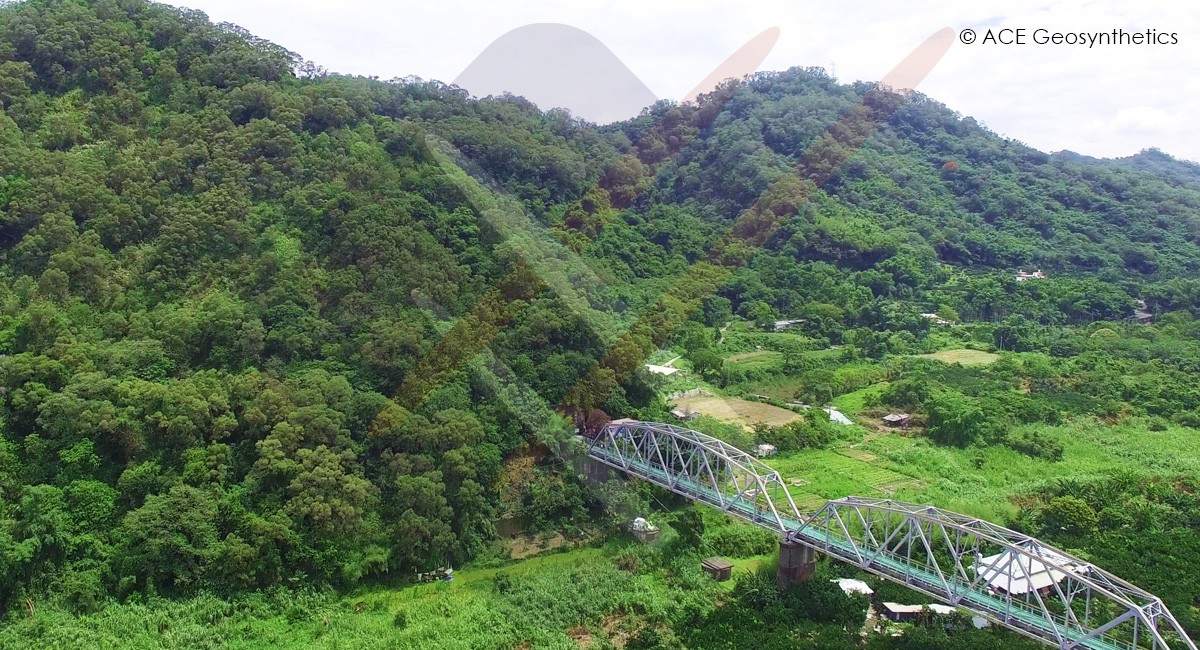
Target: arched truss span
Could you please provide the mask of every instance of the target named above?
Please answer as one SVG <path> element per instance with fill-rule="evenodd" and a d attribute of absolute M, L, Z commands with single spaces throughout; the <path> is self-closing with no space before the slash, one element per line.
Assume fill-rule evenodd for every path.
<path fill-rule="evenodd" d="M 1082 560 L 1036 539 L 983 520 L 936 508 L 887 500 L 849 497 L 829 502 L 799 528 L 789 533 L 789 538 L 859 567 L 980 615 L 1023 634 L 1064 649 L 1197 648 L 1159 598 Z"/>
<path fill-rule="evenodd" d="M 888 500 L 851 497 L 829 501 L 810 518 L 800 515 L 778 472 L 745 452 L 705 434 L 669 424 L 622 420 L 609 423 L 587 441 L 590 458 L 768 529 L 791 542 L 800 543 L 988 619 L 1027 636 L 1065 650 L 1198 649 L 1159 598 L 1084 561 L 1036 539 L 986 521 L 937 508 Z"/>
<path fill-rule="evenodd" d="M 800 525 L 802 518 L 778 473 L 751 455 L 710 436 L 688 429 L 668 424 L 625 420 L 617 420 L 606 425 L 589 442 L 589 456 L 596 460 L 748 521 L 771 529 L 782 536 Z"/>

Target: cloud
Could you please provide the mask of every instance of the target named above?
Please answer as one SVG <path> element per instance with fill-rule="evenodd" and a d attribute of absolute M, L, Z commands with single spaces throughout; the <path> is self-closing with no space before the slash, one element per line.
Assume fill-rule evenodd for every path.
<path fill-rule="evenodd" d="M 1148 106 L 1136 106 L 1119 109 L 1110 124 L 1116 131 L 1149 134 L 1162 135 L 1171 131 L 1174 127 L 1182 126 L 1182 116 L 1172 114 L 1160 109 Z"/>

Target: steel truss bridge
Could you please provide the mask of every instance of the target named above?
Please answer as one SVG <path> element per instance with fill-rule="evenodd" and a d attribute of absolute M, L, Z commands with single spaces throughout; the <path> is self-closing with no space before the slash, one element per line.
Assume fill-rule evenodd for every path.
<path fill-rule="evenodd" d="M 589 458 L 777 533 L 784 542 L 801 544 L 975 614 L 1031 638 L 1065 650 L 1084 648 L 1092 650 L 1198 649 L 1158 597 L 1039 540 L 982 520 L 937 508 L 888 500 L 851 497 L 831 500 L 810 516 L 801 515 L 778 473 L 748 453 L 702 433 L 668 424 L 618 419 L 587 438 Z"/>

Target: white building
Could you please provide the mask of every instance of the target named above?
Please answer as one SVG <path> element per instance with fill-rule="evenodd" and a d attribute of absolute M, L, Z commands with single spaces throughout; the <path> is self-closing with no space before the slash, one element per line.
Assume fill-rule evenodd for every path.
<path fill-rule="evenodd" d="M 828 414 L 831 421 L 838 424 L 845 425 L 851 425 L 854 423 L 848 417 L 833 407 L 823 407 L 823 410 Z"/>
<path fill-rule="evenodd" d="M 755 450 L 756 456 L 760 458 L 771 456 L 776 453 L 777 449 L 773 444 L 758 444 Z"/>

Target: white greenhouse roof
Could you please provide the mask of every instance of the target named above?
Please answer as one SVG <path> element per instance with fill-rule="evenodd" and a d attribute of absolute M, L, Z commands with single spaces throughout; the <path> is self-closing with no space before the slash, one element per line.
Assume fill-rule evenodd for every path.
<path fill-rule="evenodd" d="M 1034 551 L 1044 562 L 1032 557 L 1009 550 L 998 554 L 982 558 L 971 567 L 974 572 L 984 578 L 992 588 L 1015 595 L 1024 594 L 1043 589 L 1062 581 L 1069 573 L 1087 569 L 1074 563 L 1072 559 L 1045 548 L 1038 547 Z"/>

